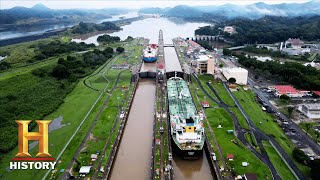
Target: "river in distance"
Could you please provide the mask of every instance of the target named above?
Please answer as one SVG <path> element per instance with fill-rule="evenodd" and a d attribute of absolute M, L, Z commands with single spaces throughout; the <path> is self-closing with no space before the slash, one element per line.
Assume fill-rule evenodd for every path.
<path fill-rule="evenodd" d="M 22 26 L 10 29 L 11 30 L 0 31 L 0 40 L 15 38 L 27 36 L 31 35 L 35 35 L 47 32 L 53 30 L 66 28 L 74 26 L 79 23 L 73 22 L 69 23 L 50 24 L 44 25 L 34 25 Z M 135 12 L 130 12 L 126 14 L 116 15 L 112 16 L 111 18 L 98 20 L 93 20 L 92 23 L 100 23 L 108 21 L 114 21 L 122 19 L 137 17 L 139 13 Z"/>
<path fill-rule="evenodd" d="M 210 25 L 208 23 L 190 22 L 184 21 L 183 19 L 175 18 L 167 18 L 162 17 L 158 18 L 147 18 L 142 20 L 136 21 L 124 26 L 122 26 L 123 30 L 116 32 L 108 34 L 114 36 L 119 36 L 123 40 L 129 36 L 136 37 L 142 37 L 150 39 L 150 43 L 158 43 L 159 30 L 163 30 L 164 38 L 164 43 L 172 44 L 172 39 L 178 37 L 186 38 L 194 36 L 194 32 L 198 27 Z M 72 41 L 79 42 L 84 42 L 88 44 L 94 43 L 92 44 L 98 45 L 97 38 L 104 33 L 89 37 L 85 35 L 77 39 L 72 39 Z"/>

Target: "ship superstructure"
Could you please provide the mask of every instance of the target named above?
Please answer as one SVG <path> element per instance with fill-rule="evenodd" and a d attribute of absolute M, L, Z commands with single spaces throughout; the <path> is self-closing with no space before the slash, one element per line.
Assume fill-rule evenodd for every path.
<path fill-rule="evenodd" d="M 157 60 L 157 56 L 158 46 L 155 44 L 151 44 L 145 47 L 147 48 L 144 49 L 143 56 L 143 61 L 146 62 L 155 62 Z"/>
<path fill-rule="evenodd" d="M 202 123 L 203 118 L 202 114 L 198 114 L 195 106 L 190 92 L 187 83 L 182 78 L 178 77 L 172 77 L 167 80 L 167 86 L 168 104 L 169 108 L 168 109 L 170 117 L 171 135 L 173 140 L 177 146 L 182 152 L 184 156 L 196 156 L 202 151 L 204 144 L 205 140 L 203 122 Z"/>

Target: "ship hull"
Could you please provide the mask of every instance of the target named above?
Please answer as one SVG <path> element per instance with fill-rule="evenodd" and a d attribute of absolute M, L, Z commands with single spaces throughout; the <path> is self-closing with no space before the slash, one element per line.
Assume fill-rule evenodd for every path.
<path fill-rule="evenodd" d="M 198 150 L 184 150 L 180 149 L 174 141 L 174 140 L 171 139 L 172 148 L 173 154 L 183 159 L 187 159 L 191 160 L 198 159 L 203 156 L 203 151 L 202 149 Z"/>

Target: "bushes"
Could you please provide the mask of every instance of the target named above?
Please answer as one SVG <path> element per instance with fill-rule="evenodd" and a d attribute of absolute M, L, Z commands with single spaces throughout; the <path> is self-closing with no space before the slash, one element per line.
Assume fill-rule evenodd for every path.
<path fill-rule="evenodd" d="M 286 62 L 283 64 L 278 63 L 280 62 L 270 61 L 262 62 L 250 57 L 248 58 L 241 54 L 236 55 L 239 59 L 239 63 L 248 68 L 254 69 L 256 71 L 262 71 L 265 76 L 269 76 L 279 81 L 283 81 L 294 85 L 298 88 L 309 90 L 320 90 L 320 72 L 316 68 L 312 67 L 305 66 L 299 63 L 293 62 Z"/>
<path fill-rule="evenodd" d="M 98 42 L 104 42 L 108 43 L 113 42 L 119 42 L 120 40 L 121 39 L 117 36 L 103 35 L 101 37 L 100 35 L 97 39 Z"/>
<path fill-rule="evenodd" d="M 17 144 L 17 127 L 15 120 L 23 119 L 27 120 L 34 120 L 41 119 L 55 110 L 63 103 L 65 97 L 74 87 L 79 78 L 83 77 L 94 70 L 97 65 L 100 65 L 107 61 L 109 57 L 112 57 L 112 54 L 107 53 L 108 51 L 95 50 L 95 51 L 86 53 L 79 57 L 69 56 L 66 59 L 60 58 L 54 67 L 50 65 L 27 72 L 22 75 L 14 76 L 0 81 L 0 152 L 5 153 L 13 149 Z M 32 121 L 29 126 L 29 131 L 35 127 L 36 123 Z"/>
<path fill-rule="evenodd" d="M 15 120 L 23 119 L 30 120 L 42 119 L 42 118 L 56 109 L 62 103 L 64 98 L 73 87 L 71 83 L 65 80 L 58 80 L 49 76 L 41 77 L 41 78 L 31 73 L 26 73 L 22 76 L 16 76 L 0 81 L 0 120 L 0 152 L 4 153 L 9 151 L 15 147 L 17 143 L 17 127 Z M 30 131 L 36 124 L 32 122 L 29 129 Z M 48 67 L 47 71 L 50 71 L 50 67 Z M 64 88 L 61 87 L 63 83 Z M 40 70 L 42 73 L 44 70 Z"/>
<path fill-rule="evenodd" d="M 122 47 L 117 47 L 116 50 L 119 54 L 120 53 L 124 52 L 125 49 Z"/>
<path fill-rule="evenodd" d="M 39 77 L 44 77 L 48 74 L 48 70 L 45 68 L 38 68 L 40 69 L 36 69 L 32 70 L 32 74 Z"/>
<path fill-rule="evenodd" d="M 53 77 L 55 77 L 59 79 L 63 79 L 69 77 L 71 73 L 68 70 L 64 65 L 59 64 L 57 65 L 53 68 L 52 73 L 51 73 Z"/>
<path fill-rule="evenodd" d="M 294 150 L 292 152 L 293 157 L 296 161 L 297 159 L 297 162 L 304 164 L 308 164 L 310 159 L 309 158 L 303 151 L 297 148 L 294 148 Z"/>
<path fill-rule="evenodd" d="M 79 25 L 73 27 L 71 31 L 71 33 L 78 34 L 83 34 L 96 31 L 100 31 L 115 30 L 120 30 L 122 29 L 113 23 L 111 22 L 105 22 L 98 24 L 90 23 L 86 23 L 80 22 Z"/>

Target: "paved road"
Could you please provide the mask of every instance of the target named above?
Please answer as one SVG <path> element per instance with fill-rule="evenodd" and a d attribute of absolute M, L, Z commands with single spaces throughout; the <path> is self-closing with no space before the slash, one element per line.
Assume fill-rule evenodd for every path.
<path fill-rule="evenodd" d="M 244 110 L 241 105 L 227 86 L 225 83 L 224 86 L 227 90 L 229 94 L 232 98 L 242 113 L 245 117 L 248 122 L 249 125 L 251 129 L 252 128 L 254 134 L 259 144 L 259 141 L 265 140 L 269 141 L 273 143 L 276 149 L 291 168 L 299 179 L 306 179 L 305 177 L 300 171 L 294 163 L 289 156 L 277 142 L 272 138 L 267 135 L 255 126 L 253 122 L 248 115 Z"/>
<path fill-rule="evenodd" d="M 258 86 L 258 84 L 254 82 L 251 78 L 248 78 L 248 81 L 249 85 L 264 102 L 268 104 L 268 106 L 272 108 L 273 111 L 280 114 L 280 118 L 281 118 L 289 122 L 291 128 L 294 128 L 296 131 L 297 137 L 300 142 L 305 144 L 311 148 L 316 154 L 320 155 L 320 146 L 313 140 L 303 131 L 302 131 L 300 127 L 292 121 L 292 120 L 282 113 L 270 103 L 268 99 L 265 97 L 261 91 L 253 87 L 254 86 Z"/>
<path fill-rule="evenodd" d="M 213 101 L 217 103 L 220 107 L 224 108 L 231 117 L 234 122 L 235 130 L 235 134 L 238 139 L 258 158 L 265 164 L 266 164 L 272 174 L 274 180 L 275 178 L 276 180 L 281 179 L 274 167 L 269 158 L 265 152 L 261 142 L 261 139 L 257 139 L 260 148 L 264 150 L 262 150 L 263 155 L 256 151 L 256 149 L 245 139 L 245 134 L 248 130 L 241 127 L 239 121 L 235 115 L 229 108 L 229 107 L 221 98 L 214 88 L 208 82 L 207 84 L 212 92 L 213 92 L 218 99 L 218 101 L 215 99 L 206 91 L 201 83 L 198 78 L 194 75 L 195 78 L 199 86 L 206 95 L 207 96 Z"/>

